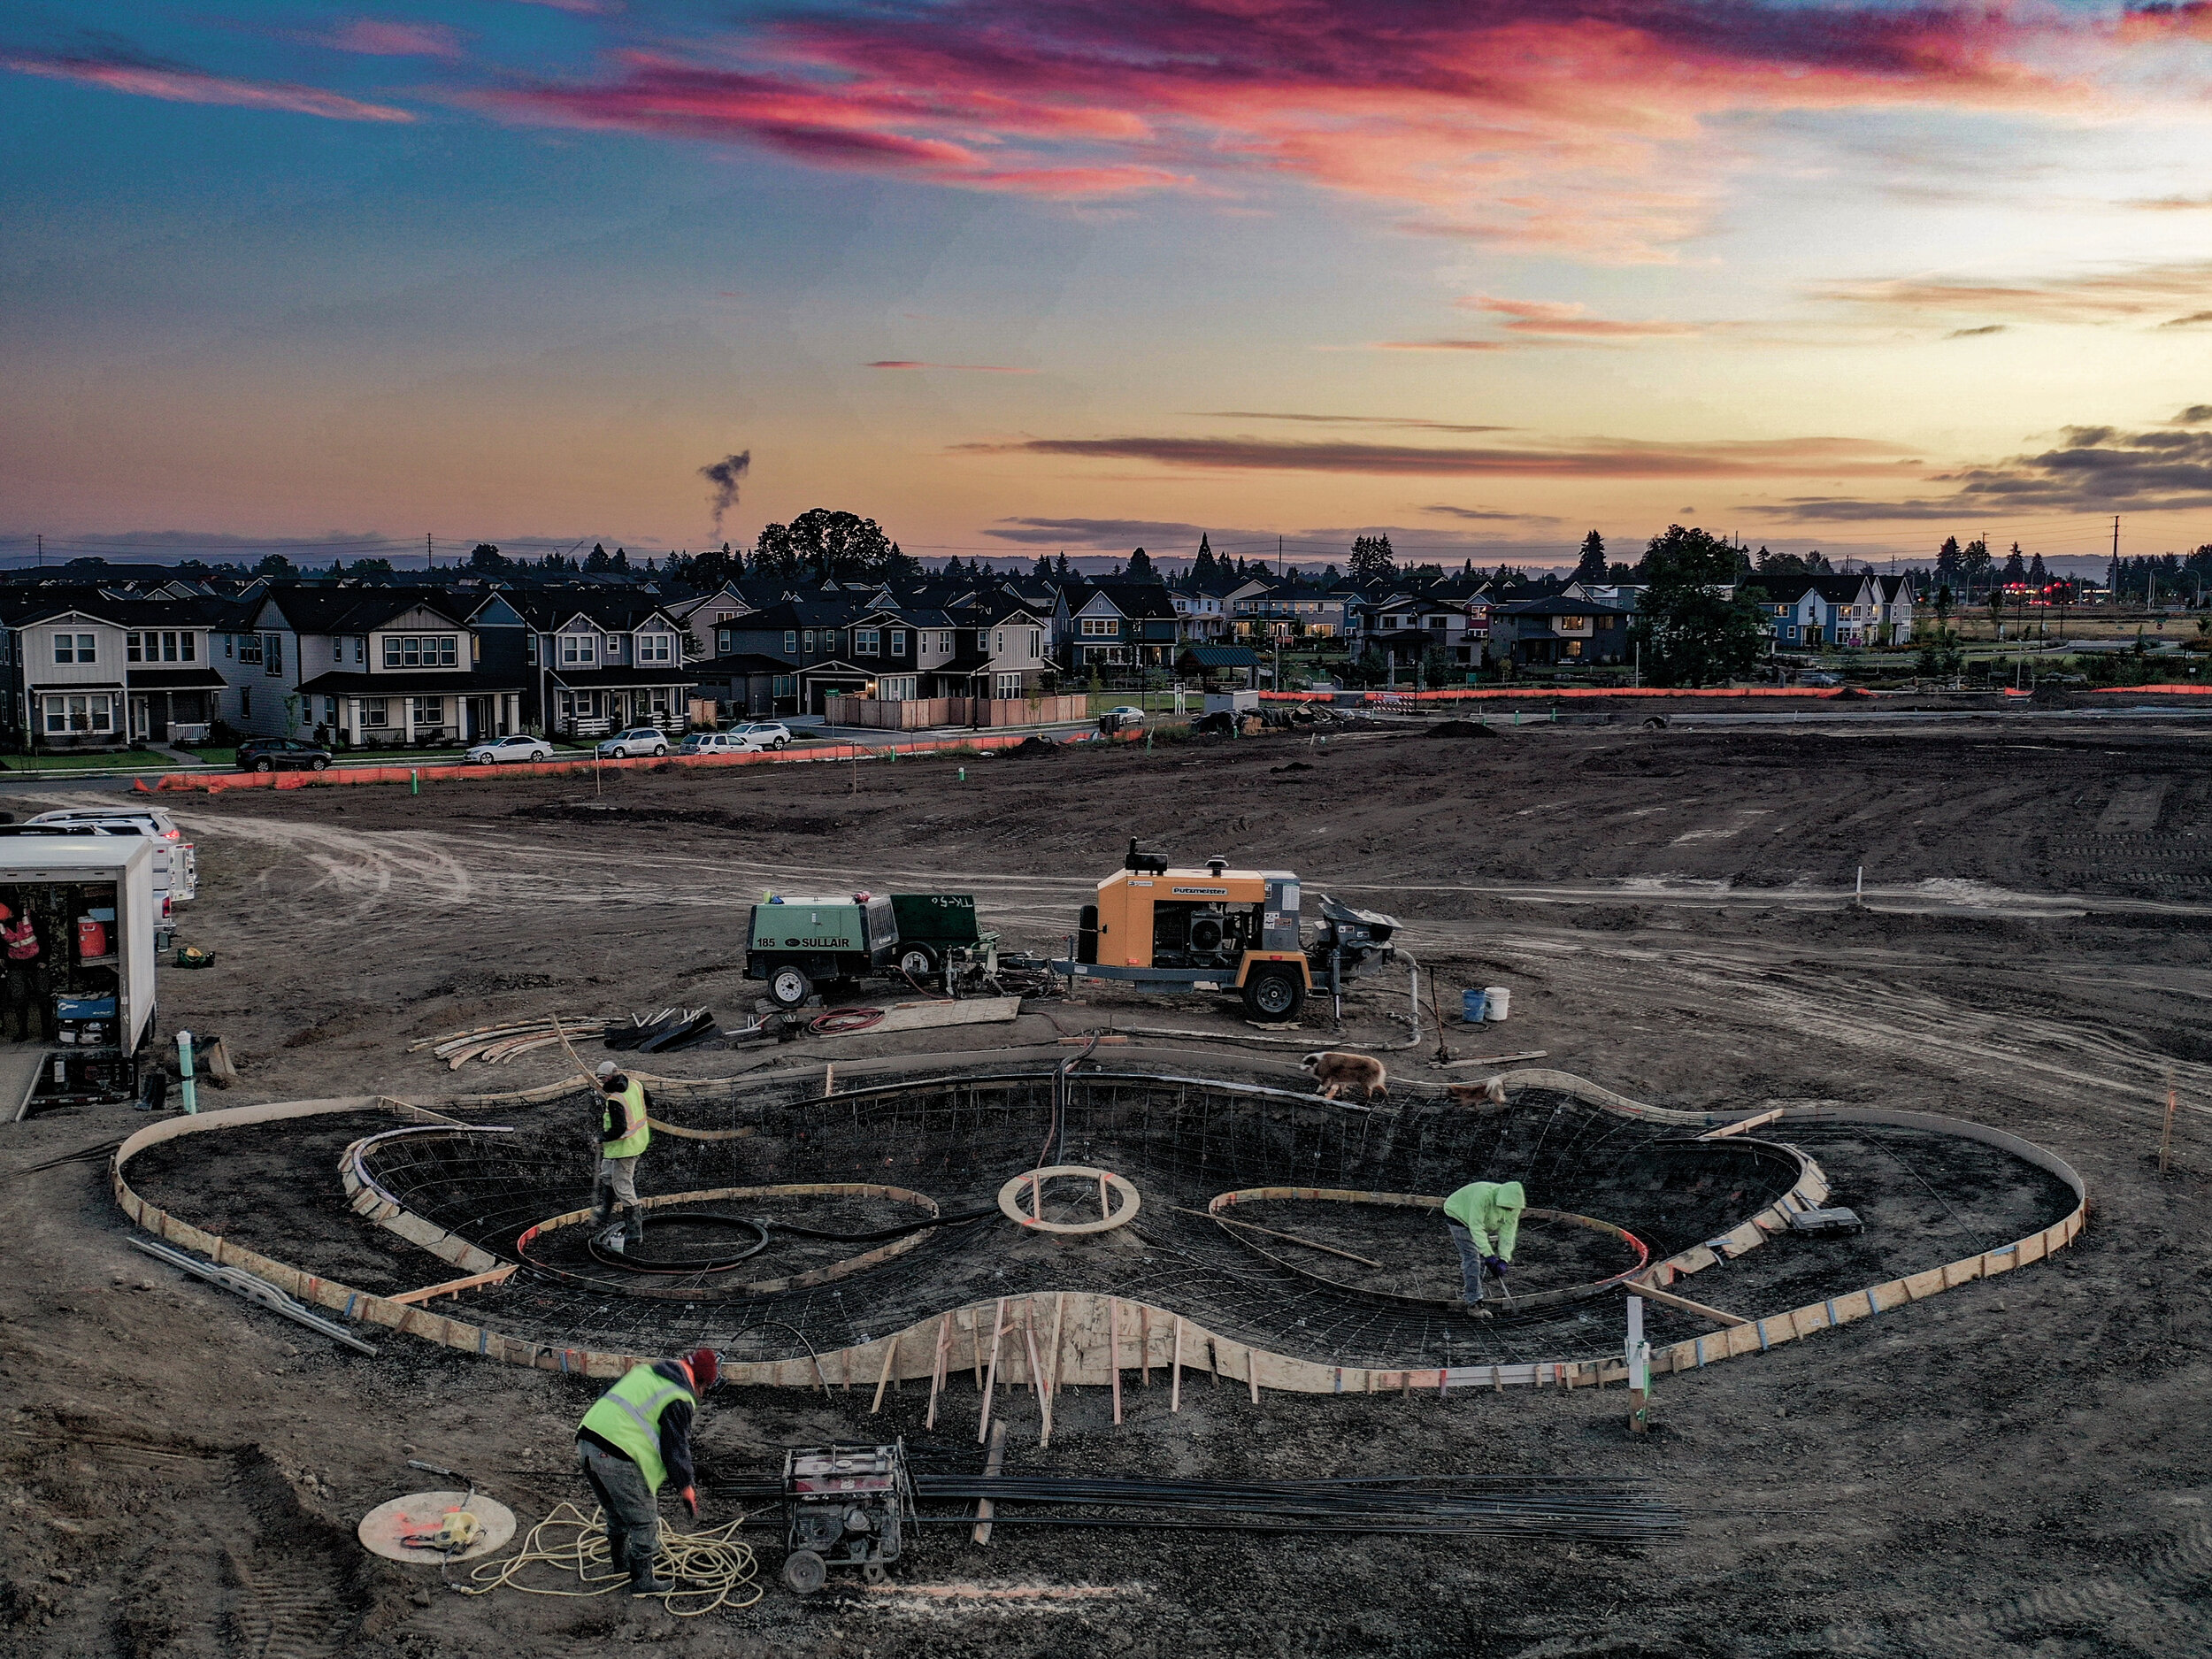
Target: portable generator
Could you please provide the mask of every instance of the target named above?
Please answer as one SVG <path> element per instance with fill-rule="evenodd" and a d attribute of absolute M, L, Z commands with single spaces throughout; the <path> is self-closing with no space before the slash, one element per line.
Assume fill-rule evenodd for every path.
<path fill-rule="evenodd" d="M 891 1445 L 796 1448 L 787 1450 L 783 1483 L 787 1554 L 781 1574 L 787 1586 L 801 1596 L 822 1588 L 830 1567 L 856 1567 L 870 1585 L 886 1581 L 888 1565 L 901 1558 L 905 1529 L 916 1514 L 915 1494 L 902 1440 Z"/>

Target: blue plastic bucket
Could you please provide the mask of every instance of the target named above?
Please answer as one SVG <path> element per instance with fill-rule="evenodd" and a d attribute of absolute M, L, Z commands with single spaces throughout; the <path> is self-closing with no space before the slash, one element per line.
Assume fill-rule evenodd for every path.
<path fill-rule="evenodd" d="M 1467 1023 L 1482 1023 L 1486 1018 L 1486 992 L 1482 989 L 1465 989 L 1463 994 L 1463 1020 Z"/>

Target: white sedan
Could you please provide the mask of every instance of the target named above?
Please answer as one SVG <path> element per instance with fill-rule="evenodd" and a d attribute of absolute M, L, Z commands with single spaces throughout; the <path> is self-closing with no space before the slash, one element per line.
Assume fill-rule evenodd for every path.
<path fill-rule="evenodd" d="M 727 735 L 736 740 L 739 747 L 745 750 L 781 749 L 792 741 L 792 734 L 787 726 L 780 722 L 754 722 L 735 726 L 729 729 Z"/>
<path fill-rule="evenodd" d="M 554 757 L 553 746 L 544 739 L 515 733 L 472 746 L 465 752 L 465 762 L 471 764 L 495 764 L 503 763 L 550 761 Z"/>
<path fill-rule="evenodd" d="M 664 757 L 670 752 L 665 736 L 657 729 L 648 726 L 621 732 L 598 743 L 596 752 L 601 758 L 627 758 L 641 757 Z"/>
<path fill-rule="evenodd" d="M 1146 719 L 1146 711 L 1141 708 L 1129 705 L 1121 705 L 1105 711 L 1108 715 L 1114 718 L 1122 725 L 1141 724 Z"/>

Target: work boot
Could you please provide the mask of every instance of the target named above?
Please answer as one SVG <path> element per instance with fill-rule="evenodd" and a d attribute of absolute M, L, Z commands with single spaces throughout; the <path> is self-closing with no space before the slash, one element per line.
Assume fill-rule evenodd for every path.
<path fill-rule="evenodd" d="M 634 1248 L 643 1241 L 644 1225 L 641 1205 L 625 1205 L 623 1209 L 623 1225 L 619 1249 Z"/>
<path fill-rule="evenodd" d="M 660 1578 L 655 1575 L 653 1563 L 649 1559 L 634 1563 L 629 1594 L 634 1597 L 667 1595 L 678 1588 L 674 1581 Z"/>
<path fill-rule="evenodd" d="M 591 1209 L 591 1217 L 594 1227 L 604 1227 L 613 1217 L 616 1207 L 612 1183 L 603 1180 L 595 1181 Z"/>

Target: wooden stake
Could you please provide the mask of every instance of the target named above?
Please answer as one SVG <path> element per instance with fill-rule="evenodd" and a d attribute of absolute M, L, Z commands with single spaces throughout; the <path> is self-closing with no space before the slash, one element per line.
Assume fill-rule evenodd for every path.
<path fill-rule="evenodd" d="M 1217 1348 L 1215 1340 L 1210 1336 L 1207 1342 L 1207 1353 L 1209 1370 L 1212 1386 L 1217 1389 L 1220 1385 L 1220 1372 Z"/>
<path fill-rule="evenodd" d="M 871 1415 L 879 1413 L 886 1388 L 890 1379 L 897 1355 L 899 1338 L 895 1334 L 887 1348 L 871 1409 Z"/>
<path fill-rule="evenodd" d="M 1150 1385 L 1149 1341 L 1149 1304 L 1140 1303 L 1140 1363 L 1141 1385 L 1148 1388 Z"/>
<path fill-rule="evenodd" d="M 1118 1299 L 1109 1297 L 1110 1369 L 1111 1373 L 1112 1419 L 1115 1425 L 1121 1425 L 1123 1419 L 1118 1333 L 1119 1303 Z"/>
<path fill-rule="evenodd" d="M 1180 1383 L 1183 1347 L 1183 1323 L 1179 1314 L 1175 1316 L 1174 1335 L 1171 1372 L 1171 1413 L 1179 1412 Z"/>
<path fill-rule="evenodd" d="M 1002 1419 L 992 1427 L 984 1479 L 995 1479 L 999 1475 L 1003 1461 L 1007 1426 Z M 973 1530 L 973 1541 L 979 1545 L 987 1545 L 991 1540 L 994 1506 L 990 1499 L 980 1499 L 977 1506 L 977 1523 Z"/>
<path fill-rule="evenodd" d="M 945 1385 L 953 1317 L 949 1311 L 941 1319 L 941 1326 L 931 1372 L 931 1388 L 925 1428 L 933 1429 L 939 1397 Z"/>
<path fill-rule="evenodd" d="M 987 1377 L 982 1389 L 982 1398 L 979 1421 L 979 1444 L 986 1440 L 997 1380 L 1001 1339 L 1002 1335 L 1006 1302 L 1004 1298 L 999 1298 L 996 1303 L 994 1317 L 994 1339 L 991 1348 Z"/>
<path fill-rule="evenodd" d="M 825 1097 L 835 1095 L 834 1065 L 832 1062 L 826 1064 L 824 1093 Z"/>
<path fill-rule="evenodd" d="M 2177 1105 L 2177 1089 L 2170 1077 L 2169 1087 L 2159 1156 L 2159 1167 L 2162 1173 L 2168 1172 L 2173 1130 Z"/>
<path fill-rule="evenodd" d="M 1030 1367 L 1033 1388 L 1039 1404 L 1041 1415 L 1041 1447 L 1049 1443 L 1052 1421 L 1052 1407 L 1034 1335 L 1034 1307 L 1033 1302 L 1026 1306 L 1027 1316 L 1024 1324 L 1024 1334 Z"/>
<path fill-rule="evenodd" d="M 1248 1344 L 1245 1350 L 1249 1395 L 1252 1404 L 1258 1405 L 1260 1398 L 1260 1390 L 1256 1374 L 1256 1353 Z"/>
<path fill-rule="evenodd" d="M 1066 1292 L 1056 1295 L 1050 1363 L 1051 1392 L 1056 1398 L 1061 1389 L 1064 1352 L 1064 1340 Z"/>
<path fill-rule="evenodd" d="M 975 1384 L 980 1393 L 984 1383 L 984 1363 L 980 1338 L 980 1307 L 971 1310 L 972 1346 Z"/>

